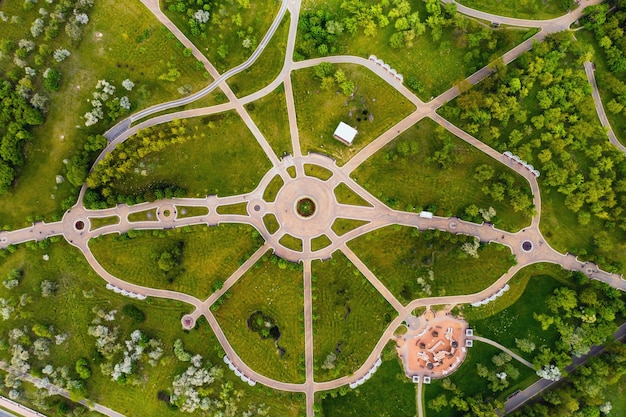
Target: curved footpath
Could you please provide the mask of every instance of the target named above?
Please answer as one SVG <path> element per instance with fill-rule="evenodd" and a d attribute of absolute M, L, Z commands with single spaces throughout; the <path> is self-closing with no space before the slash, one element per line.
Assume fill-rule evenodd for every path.
<path fill-rule="evenodd" d="M 215 81 L 192 96 L 155 106 L 132 115 L 105 133 L 111 141 L 99 158 L 140 129 L 180 118 L 212 114 L 230 110 L 237 110 L 274 166 L 264 176 L 255 190 L 246 194 L 227 197 L 208 196 L 202 199 L 172 199 L 132 206 L 123 205 L 103 210 L 87 210 L 82 205 L 83 187 L 78 204 L 66 213 L 62 221 L 48 224 L 41 222 L 24 229 L 0 233 L 0 247 L 60 235 L 82 251 L 93 269 L 109 283 L 127 291 L 186 302 L 195 308 L 182 321 L 183 327 L 190 328 L 201 315 L 205 316 L 228 357 L 246 376 L 271 388 L 306 393 L 307 417 L 313 417 L 314 392 L 338 387 L 356 381 L 371 369 L 395 330 L 417 307 L 439 304 L 452 305 L 476 302 L 490 296 L 505 285 L 522 267 L 540 262 L 552 262 L 571 270 L 581 271 L 591 278 L 601 280 L 616 288 L 626 291 L 626 283 L 620 275 L 606 273 L 593 264 L 578 261 L 573 255 L 560 253 L 551 248 L 539 231 L 541 208 L 540 190 L 534 175 L 436 114 L 436 110 L 461 93 L 456 85 L 426 104 L 373 62 L 363 58 L 351 56 L 337 56 L 293 62 L 300 6 L 300 0 L 284 0 L 275 19 L 259 46 L 246 62 L 220 75 L 204 55 L 161 11 L 157 0 L 141 0 L 146 6 L 204 65 Z M 454 218 L 423 218 L 416 214 L 391 210 L 352 179 L 349 174 L 373 154 L 424 117 L 429 117 L 449 131 L 526 178 L 532 191 L 536 213 L 529 226 L 516 233 L 505 232 L 487 224 L 474 224 Z M 248 224 L 258 229 L 266 242 L 226 280 L 224 287 L 203 301 L 187 294 L 133 285 L 109 274 L 99 263 L 89 249 L 89 240 L 101 234 L 126 232 L 131 229 L 161 229 L 198 224 L 215 225 L 226 222 Z M 402 305 L 346 244 L 350 240 L 371 231 L 392 224 L 406 225 L 424 230 L 433 229 L 476 236 L 482 241 L 506 245 L 516 257 L 518 263 L 486 289 L 473 294 L 424 298 Z M 303 262 L 306 379 L 303 384 L 286 383 L 268 378 L 249 368 L 239 357 L 227 339 L 209 307 L 269 250 L 288 260 Z M 300 147 L 296 112 L 290 75 L 292 71 L 317 65 L 321 62 L 349 63 L 363 66 L 374 72 L 416 106 L 416 110 L 364 148 L 341 168 L 330 158 L 314 154 L 303 156 Z M 368 358 L 354 374 L 326 382 L 314 382 L 311 263 L 312 259 L 328 259 L 335 250 L 341 250 L 393 307 L 399 313 L 383 333 Z M 288 9 L 290 13 L 290 25 L 285 58 L 281 72 L 271 83 L 246 97 L 238 99 L 225 81 L 231 76 L 248 68 L 258 58 L 278 27 Z M 294 155 L 279 160 L 243 106 L 270 93 L 282 82 L 284 86 Z M 500 17 L 457 5 L 458 11 L 469 16 L 511 25 L 541 28 L 540 32 L 503 55 L 502 60 L 506 65 L 550 34 L 566 29 L 581 16 L 585 7 L 596 4 L 602 0 L 584 0 L 580 8 L 556 19 L 537 21 Z M 316 217 L 316 230 L 312 233 L 309 223 L 290 212 L 291 200 L 304 191 L 317 193 L 324 217 Z M 192 102 L 219 87 L 230 101 L 221 105 L 183 111 L 151 118 L 130 129 L 130 123 L 160 111 Z M 346 206 L 337 202 L 332 189 L 343 182 L 372 207 Z M 339 237 L 332 229 L 332 223 L 339 217 L 369 222 Z M 332 171 L 333 175 L 327 182 L 304 176 L 304 163 L 318 164 Z M 275 175 L 280 175 L 285 184 L 273 202 L 263 201 L 263 192 Z M 296 252 L 279 244 L 280 237 L 291 231 L 295 237 L 303 234 L 303 251 Z M 219 215 L 217 206 L 246 202 L 248 215 Z M 206 216 L 179 218 L 177 211 L 179 206 L 203 206 L 210 210 Z M 280 217 L 282 232 L 272 235 L 264 228 L 263 217 L 267 212 Z M 117 215 L 121 222 L 91 231 L 89 219 Z M 128 214 L 156 208 L 157 218 L 153 221 L 128 222 Z M 312 252 L 311 238 L 324 233 L 331 239 L 331 246 Z M 476 84 L 494 72 L 489 64 L 467 78 L 467 83 Z M 298 176 L 293 180 L 286 171 L 294 166 Z M 522 249 L 522 242 L 531 242 L 531 250 Z M 105 408 L 102 413 L 112 416 L 120 415 Z M 81 221 L 87 227 L 77 228 Z"/>

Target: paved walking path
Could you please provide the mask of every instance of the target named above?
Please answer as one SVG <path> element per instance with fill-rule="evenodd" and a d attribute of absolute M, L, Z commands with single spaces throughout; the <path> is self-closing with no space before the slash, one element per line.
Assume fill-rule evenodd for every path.
<path fill-rule="evenodd" d="M 160 10 L 158 0 L 141 0 L 146 6 L 203 64 L 215 81 L 201 91 L 183 99 L 161 104 L 139 112 L 120 122 L 106 133 L 110 141 L 98 160 L 141 129 L 177 119 L 236 110 L 251 131 L 273 165 L 252 192 L 236 196 L 170 199 L 133 206 L 122 205 L 102 210 L 88 210 L 82 205 L 83 187 L 79 201 L 59 222 L 49 223 L 38 222 L 31 227 L 9 232 L 0 232 L 0 248 L 32 240 L 38 241 L 51 236 L 61 236 L 81 250 L 92 267 L 107 282 L 124 290 L 148 296 L 175 299 L 189 304 L 193 309 L 180 323 L 190 329 L 201 315 L 205 317 L 230 360 L 248 377 L 266 386 L 281 390 L 306 393 L 306 417 L 312 417 L 315 391 L 333 389 L 358 380 L 372 368 L 395 329 L 418 307 L 440 304 L 452 305 L 476 302 L 496 293 L 523 267 L 540 262 L 552 262 L 570 270 L 581 271 L 591 278 L 601 280 L 616 288 L 626 291 L 626 283 L 620 275 L 606 273 L 591 263 L 580 262 L 572 255 L 559 253 L 549 246 L 540 232 L 541 198 L 537 179 L 529 171 L 455 126 L 435 112 L 461 93 L 456 85 L 426 104 L 371 60 L 353 56 L 337 56 L 293 62 L 300 6 L 300 0 L 283 0 L 272 25 L 251 57 L 239 66 L 220 74 L 204 55 Z M 530 225 L 517 233 L 506 232 L 487 224 L 476 224 L 445 217 L 422 218 L 415 214 L 390 209 L 352 179 L 349 174 L 380 149 L 425 117 L 429 117 L 449 131 L 524 177 L 528 182 L 532 193 L 535 212 Z M 266 242 L 226 280 L 224 287 L 204 300 L 178 292 L 144 287 L 123 281 L 106 271 L 89 249 L 89 240 L 102 234 L 127 232 L 131 229 L 162 229 L 201 224 L 216 225 L 222 223 L 245 223 L 259 230 Z M 345 244 L 350 240 L 371 231 L 392 224 L 406 225 L 424 230 L 433 229 L 476 236 L 482 241 L 506 245 L 516 257 L 518 263 L 487 288 L 474 294 L 424 298 L 402 305 L 366 265 Z M 287 260 L 303 262 L 306 380 L 300 384 L 275 381 L 248 367 L 237 355 L 209 308 L 244 275 L 269 249 Z M 330 158 L 318 154 L 302 155 L 291 78 L 292 71 L 317 65 L 321 62 L 353 64 L 368 68 L 415 105 L 415 110 L 364 148 L 341 168 Z M 369 357 L 354 374 L 326 382 L 314 381 L 311 263 L 315 259 L 329 259 L 336 250 L 341 250 L 393 307 L 399 313 L 383 333 Z M 237 98 L 225 81 L 253 64 L 270 40 L 288 10 L 290 14 L 290 25 L 286 51 L 281 72 L 272 82 L 246 97 Z M 279 160 L 243 106 L 275 91 L 282 82 L 284 86 L 293 153 Z M 538 21 L 500 17 L 457 5 L 459 11 L 469 16 L 511 25 L 541 28 L 538 33 L 503 55 L 502 60 L 506 65 L 551 33 L 566 29 L 581 16 L 584 7 L 602 2 L 598 0 L 584 0 L 580 8 L 556 19 Z M 152 117 L 131 128 L 131 123 L 165 110 L 189 103 L 211 92 L 219 87 L 228 99 L 228 103 Z M 345 184 L 372 206 L 368 208 L 338 204 L 333 189 L 341 183 Z M 294 202 L 305 196 L 315 199 L 317 211 L 311 218 L 302 218 L 294 211 Z M 363 220 L 368 223 L 340 236 L 331 229 L 336 218 Z M 263 200 L 263 192 L 277 173 L 286 182 L 272 203 Z M 333 176 L 325 181 L 303 175 L 306 163 L 321 166 L 331 171 Z M 247 202 L 247 215 L 219 215 L 217 206 Z M 208 215 L 182 218 L 177 215 L 179 206 L 200 206 L 209 208 Z M 303 239 L 302 252 L 283 247 L 278 240 L 287 233 Z M 90 219 L 112 216 L 119 216 L 120 223 L 91 230 Z M 158 216 L 151 221 L 129 222 L 128 215 L 154 208 Z M 270 213 L 276 216 L 282 227 L 274 236 L 264 227 L 263 216 Z M 494 72 L 489 64 L 467 78 L 466 83 L 476 84 Z M 330 238 L 331 245 L 313 252 L 310 240 L 323 234 Z M 422 415 L 422 385 L 418 384 L 418 415 Z M 297 176 L 293 179 L 286 173 L 289 167 L 295 167 Z M 475 337 L 480 340 L 512 353 L 494 342 Z M 522 248 L 522 242 L 531 242 L 530 251 Z M 106 415 L 119 416 L 115 411 L 103 409 Z M 597 87 L 591 73 L 590 81 L 597 95 Z M 532 366 L 521 357 L 515 357 L 527 365 Z"/>
<path fill-rule="evenodd" d="M 532 369 L 534 369 L 533 364 L 520 356 L 514 352 L 500 344 L 492 340 L 483 337 L 477 336 L 473 336 L 468 338 L 475 340 L 491 345 L 497 348 L 506 353 L 519 362 Z"/>

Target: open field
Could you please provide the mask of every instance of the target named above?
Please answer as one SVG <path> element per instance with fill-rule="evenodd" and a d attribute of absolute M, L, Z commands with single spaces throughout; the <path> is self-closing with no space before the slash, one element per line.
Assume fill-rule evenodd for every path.
<path fill-rule="evenodd" d="M 354 390 L 347 389 L 346 395 L 319 394 L 317 399 L 323 395 L 321 402 L 324 417 L 350 417 L 373 416 L 414 417 L 416 413 L 416 386 L 405 376 L 404 371 L 394 351 L 388 346 L 383 355 L 383 363 L 369 381 Z"/>
<path fill-rule="evenodd" d="M 249 104 L 246 107 L 250 116 L 256 124 L 278 157 L 293 153 L 289 125 L 284 89 L 284 85 L 282 83 L 276 90 L 260 99 Z"/>
<path fill-rule="evenodd" d="M 497 216 L 491 221 L 503 230 L 516 231 L 530 224 L 531 219 L 526 212 L 515 212 L 509 201 L 496 201 L 480 189 L 485 185 L 474 178 L 476 168 L 485 164 L 494 169 L 496 178 L 505 173 L 513 177 L 516 186 L 530 193 L 530 188 L 526 180 L 510 169 L 448 132 L 443 130 L 432 120 L 424 119 L 372 156 L 354 171 L 350 176 L 374 195 L 393 208 L 411 211 L 431 208 L 437 215 L 463 217 L 468 206 L 472 204 L 483 209 L 494 208 Z M 450 161 L 447 168 L 442 168 L 436 157 L 446 147 L 450 148 Z"/>
<path fill-rule="evenodd" d="M 124 239 L 116 235 L 108 235 L 92 240 L 90 246 L 96 258 L 108 272 L 123 280 L 140 285 L 156 288 L 168 289 L 190 294 L 202 299 L 206 298 L 222 283 L 263 243 L 255 229 L 246 225 L 223 224 L 218 226 L 193 226 L 166 231 L 148 232 L 135 232 L 141 236 L 130 239 Z M 177 246 L 182 248 L 176 266 L 165 271 L 159 262 L 164 252 L 172 252 Z"/>
<path fill-rule="evenodd" d="M 311 240 L 311 250 L 314 251 L 320 250 L 328 246 L 332 243 L 330 239 L 329 239 L 327 235 L 324 234 L 319 236 L 312 239 Z"/>
<path fill-rule="evenodd" d="M 80 357 L 88 358 L 93 374 L 87 381 L 87 397 L 125 415 L 143 417 L 156 416 L 173 417 L 181 414 L 156 398 L 160 391 L 170 391 L 173 378 L 188 368 L 189 364 L 176 361 L 172 351 L 173 339 L 182 338 L 186 350 L 194 354 L 200 354 L 208 361 L 222 366 L 220 348 L 206 321 L 201 320 L 193 331 L 183 331 L 180 322 L 182 315 L 189 313 L 190 308 L 182 303 L 169 300 L 149 299 L 143 302 L 134 301 L 105 289 L 104 282 L 91 270 L 78 250 L 63 242 L 53 243 L 46 249 L 28 249 L 22 246 L 14 253 L 0 260 L 0 276 L 5 276 L 11 268 L 21 268 L 23 272 L 22 283 L 11 291 L 0 285 L 0 296 L 6 298 L 16 297 L 20 293 L 28 294 L 32 302 L 23 308 L 24 317 L 3 321 L 0 328 L 3 338 L 11 328 L 30 328 L 36 323 L 54 327 L 55 334 L 67 333 L 69 337 L 66 342 L 59 346 L 52 344 L 50 357 L 40 361 L 32 359 L 31 363 L 38 369 L 49 363 L 55 367 L 66 366 L 71 369 L 70 376 L 75 379 L 74 362 Z M 108 311 L 118 310 L 114 324 L 119 328 L 121 341 L 128 339 L 132 330 L 138 329 L 152 338 L 159 338 L 163 343 L 164 355 L 156 368 L 144 363 L 133 371 L 140 377 L 124 385 L 112 382 L 110 375 L 102 375 L 99 364 L 103 361 L 95 353 L 95 338 L 87 335 L 87 328 L 96 316 L 91 310 L 95 307 Z M 250 388 L 227 369 L 221 381 L 232 381 L 234 389 L 244 392 L 240 403 L 241 409 L 247 409 L 249 404 L 267 404 L 276 415 L 294 417 L 298 416 L 304 401 L 300 396 L 275 392 L 260 386 Z M 122 312 L 122 307 L 128 304 L 134 305 L 145 313 L 145 322 L 135 323 Z M 40 285 L 43 280 L 55 281 L 59 284 L 55 296 L 41 297 Z M 49 254 L 49 262 L 42 259 L 43 253 Z M 0 356 L 5 360 L 8 352 L 2 352 Z"/>
<path fill-rule="evenodd" d="M 280 244 L 288 248 L 298 252 L 302 252 L 303 248 L 303 243 L 302 239 L 293 236 L 289 234 L 285 234 L 279 241 Z"/>
<path fill-rule="evenodd" d="M 314 330 L 315 381 L 325 381 L 351 374 L 364 363 L 390 321 L 395 318 L 396 313 L 393 309 L 362 274 L 358 271 L 342 253 L 338 251 L 333 253 L 331 261 L 314 261 L 312 265 Z"/>
<path fill-rule="evenodd" d="M 281 176 L 277 174 L 272 179 L 265 190 L 263 196 L 263 200 L 267 202 L 274 202 L 277 194 L 284 184 L 284 181 Z"/>
<path fill-rule="evenodd" d="M 145 189 L 152 184 L 175 184 L 186 190 L 186 195 L 192 197 L 204 197 L 211 194 L 222 196 L 231 195 L 252 191 L 271 165 L 265 154 L 239 116 L 234 111 L 210 116 L 188 119 L 186 126 L 192 137 L 186 141 L 176 145 L 176 152 L 172 152 L 171 148 L 148 155 L 141 160 L 135 170 L 131 171 L 124 181 L 115 185 L 115 191 L 124 194 L 143 194 Z"/>
<path fill-rule="evenodd" d="M 206 215 L 210 212 L 207 207 L 197 206 L 176 206 L 177 212 L 177 218 L 184 218 L 189 217 L 202 216 Z"/>
<path fill-rule="evenodd" d="M 334 89 L 326 91 L 320 89 L 320 80 L 315 78 L 315 68 L 306 68 L 292 73 L 292 78 L 302 153 L 316 152 L 326 154 L 336 159 L 341 166 L 360 150 L 416 108 L 398 92 L 369 70 L 356 65 L 343 64 L 333 66 L 344 71 L 348 80 L 353 81 L 355 86 L 354 98 L 348 98 Z M 351 146 L 347 146 L 332 136 L 340 120 L 356 128 L 359 132 Z M 362 112 L 367 112 L 368 116 L 361 118 Z"/>
<path fill-rule="evenodd" d="M 509 248 L 495 244 L 485 245 L 478 249 L 478 258 L 474 258 L 464 253 L 460 247 L 466 238 L 437 231 L 420 232 L 415 228 L 399 226 L 387 226 L 351 240 L 348 245 L 355 253 L 394 295 L 405 304 L 419 297 L 464 294 L 477 292 L 489 286 L 513 265 Z"/>
<path fill-rule="evenodd" d="M 110 225 L 117 224 L 121 221 L 120 220 L 119 216 L 110 216 L 108 217 L 104 217 L 96 218 L 98 217 L 93 217 L 89 219 L 91 226 L 90 230 L 92 231 L 102 227 Z"/>
<path fill-rule="evenodd" d="M 349 188 L 346 184 L 342 182 L 333 190 L 337 201 L 340 204 L 355 205 L 359 206 L 372 207 L 372 205 L 356 193 Z"/>
<path fill-rule="evenodd" d="M 369 221 L 340 218 L 337 218 L 332 225 L 331 228 L 338 236 L 340 236 L 351 231 L 359 227 L 369 223 Z"/>
<path fill-rule="evenodd" d="M 556 18 L 567 13 L 569 8 L 563 6 L 565 2 L 561 0 L 524 0 L 520 1 L 516 0 L 459 0 L 460 4 L 479 10 L 498 15 L 526 19 L 540 20 Z M 572 1 L 571 8 L 575 8 Z"/>
<path fill-rule="evenodd" d="M 230 343 L 244 362 L 256 371 L 271 378 L 288 382 L 304 382 L 304 326 L 299 317 L 303 317 L 303 288 L 302 273 L 297 266 L 282 260 L 268 253 L 230 289 L 231 297 L 214 313 Z M 247 321 L 255 312 L 261 312 L 272 319 L 279 331 L 279 337 L 275 344 L 271 337 L 263 339 L 248 327 Z"/>

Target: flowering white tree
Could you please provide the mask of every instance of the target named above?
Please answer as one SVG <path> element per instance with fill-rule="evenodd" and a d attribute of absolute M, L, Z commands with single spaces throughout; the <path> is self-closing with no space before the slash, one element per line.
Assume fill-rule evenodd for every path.
<path fill-rule="evenodd" d="M 29 52 L 35 49 L 35 44 L 33 41 L 25 39 L 21 39 L 18 43 L 18 47 L 27 51 L 28 52 Z"/>
<path fill-rule="evenodd" d="M 210 13 L 208 11 L 202 10 L 197 10 L 194 14 L 194 19 L 200 24 L 208 22 L 210 17 Z"/>
<path fill-rule="evenodd" d="M 53 57 L 57 62 L 61 62 L 71 55 L 69 51 L 67 49 L 63 49 L 59 48 L 60 49 L 56 49 L 53 53 Z"/>
<path fill-rule="evenodd" d="M 542 378 L 553 381 L 558 381 L 561 377 L 561 372 L 559 368 L 554 365 L 545 365 L 535 373 Z"/>
<path fill-rule="evenodd" d="M 123 96 L 120 100 L 119 105 L 120 103 L 120 107 L 126 110 L 130 110 L 131 106 L 131 104 L 129 99 L 127 96 Z"/>
<path fill-rule="evenodd" d="M 8 300 L 0 298 L 0 317 L 2 317 L 2 319 L 6 321 L 6 320 L 10 319 L 15 310 L 15 309 L 11 304 L 10 305 Z"/>
<path fill-rule="evenodd" d="M 30 31 L 33 37 L 36 38 L 43 32 L 44 28 L 44 22 L 42 18 L 38 18 L 33 21 L 33 22 L 31 26 Z"/>
<path fill-rule="evenodd" d="M 132 88 L 133 90 L 135 84 L 129 79 L 125 79 L 122 83 L 122 86 L 128 91 L 132 91 Z"/>
<path fill-rule="evenodd" d="M 85 25 L 89 22 L 89 18 L 87 14 L 85 13 L 76 13 L 76 9 L 75 12 L 75 17 L 77 22 L 81 24 Z"/>

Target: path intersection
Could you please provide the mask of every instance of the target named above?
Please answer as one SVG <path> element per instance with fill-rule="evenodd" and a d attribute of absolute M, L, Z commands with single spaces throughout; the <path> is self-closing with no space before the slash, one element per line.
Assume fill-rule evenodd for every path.
<path fill-rule="evenodd" d="M 594 263 L 582 262 L 572 255 L 559 253 L 548 244 L 540 232 L 541 198 L 536 176 L 523 166 L 486 145 L 435 113 L 442 106 L 460 94 L 455 86 L 426 104 L 373 61 L 355 56 L 336 56 L 292 62 L 300 7 L 300 0 L 284 0 L 270 29 L 248 61 L 221 75 L 196 46 L 162 13 L 157 0 L 141 0 L 144 4 L 201 62 L 216 81 L 199 92 L 187 98 L 157 105 L 133 115 L 117 124 L 106 133 L 109 143 L 96 162 L 141 129 L 174 120 L 235 110 L 242 118 L 272 163 L 272 167 L 263 177 L 256 189 L 249 193 L 227 197 L 185 198 L 169 199 L 129 206 L 124 204 L 101 210 L 89 210 L 83 205 L 84 185 L 77 204 L 66 212 L 61 221 L 52 223 L 39 222 L 20 230 L 0 232 L 0 248 L 33 240 L 38 241 L 54 236 L 61 236 L 82 252 L 93 269 L 110 285 L 129 293 L 178 300 L 192 305 L 195 310 L 180 321 L 183 327 L 192 329 L 200 315 L 206 318 L 228 358 L 241 372 L 254 381 L 276 389 L 306 393 L 307 417 L 313 417 L 314 392 L 338 387 L 358 381 L 373 367 L 393 333 L 417 307 L 474 303 L 490 296 L 504 286 L 521 269 L 534 263 L 549 262 L 605 282 L 614 287 L 626 291 L 626 283 L 620 275 L 603 272 Z M 393 210 L 384 204 L 353 180 L 350 175 L 358 166 L 387 144 L 424 118 L 430 118 L 450 132 L 521 175 L 528 181 L 533 195 L 535 214 L 530 225 L 516 233 L 501 230 L 489 224 L 475 224 L 452 217 L 422 217 L 418 214 Z M 124 233 L 132 229 L 167 229 L 193 225 L 215 226 L 221 223 L 245 223 L 258 230 L 266 242 L 237 269 L 221 288 L 205 300 L 179 292 L 144 287 L 126 282 L 106 271 L 89 249 L 89 240 L 108 233 Z M 473 294 L 416 299 L 404 306 L 347 246 L 348 241 L 376 229 L 394 224 L 414 227 L 423 230 L 433 229 L 478 237 L 482 243 L 493 242 L 508 246 L 518 262 L 488 288 Z M 300 384 L 276 381 L 258 373 L 241 360 L 226 337 L 210 308 L 268 250 L 289 261 L 303 263 L 306 381 Z M 292 71 L 317 65 L 322 62 L 355 64 L 368 68 L 414 104 L 418 108 L 368 145 L 341 167 L 330 157 L 318 154 L 301 155 L 291 76 Z M 342 251 L 396 311 L 397 315 L 384 332 L 368 358 L 355 373 L 332 381 L 318 383 L 314 380 L 311 264 L 313 260 L 330 258 L 336 250 Z M 247 97 L 237 98 L 226 82 L 229 77 L 251 66 L 262 52 L 287 12 L 290 16 L 289 36 L 282 70 L 275 80 Z M 270 93 L 284 83 L 293 154 L 278 159 L 266 140 L 245 109 L 245 105 Z M 600 0 L 583 0 L 580 8 L 559 18 L 543 21 L 512 19 L 480 12 L 457 4 L 458 11 L 471 17 L 518 26 L 540 28 L 539 32 L 504 55 L 503 60 L 506 65 L 551 33 L 566 29 L 581 16 L 585 7 L 600 3 Z M 155 113 L 197 100 L 219 88 L 229 100 L 224 104 L 152 117 Z M 342 182 L 368 203 L 370 207 L 339 204 L 333 191 Z M 336 234 L 331 227 L 337 218 L 361 220 L 364 224 L 342 235 Z M 264 192 L 276 174 L 285 182 L 273 201 L 263 200 Z M 331 172 L 332 176 L 325 181 L 305 174 L 305 164 L 317 165 Z M 247 215 L 218 214 L 217 206 L 245 203 Z M 297 202 L 307 197 L 315 203 L 315 212 L 308 218 L 298 213 Z M 279 241 L 286 233 L 303 241 L 302 252 L 284 247 Z M 91 220 L 118 215 L 120 223 L 91 230 Z M 207 207 L 208 214 L 194 217 L 180 216 L 181 206 Z M 129 215 L 156 208 L 156 218 L 149 221 L 128 221 Z M 272 234 L 266 227 L 262 217 L 273 213 L 280 225 L 279 231 Z M 310 240 L 323 234 L 332 241 L 326 248 L 313 251 Z M 488 65 L 466 79 L 475 85 L 493 72 Z M 131 122 L 145 120 L 131 128 Z M 296 175 L 288 173 L 294 167 Z"/>

